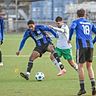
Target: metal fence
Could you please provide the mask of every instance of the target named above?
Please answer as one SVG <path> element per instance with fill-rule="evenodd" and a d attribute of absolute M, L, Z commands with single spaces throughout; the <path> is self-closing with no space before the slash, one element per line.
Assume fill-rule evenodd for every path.
<path fill-rule="evenodd" d="M 5 31 L 8 32 L 24 32 L 26 30 L 27 26 L 27 21 L 23 20 L 17 20 L 17 21 L 11 18 L 7 19 L 9 20 L 5 20 Z M 66 13 L 66 18 L 64 18 L 64 22 L 68 24 L 66 25 L 70 25 L 73 20 L 76 19 L 76 13 L 73 13 L 69 14 L 71 13 Z M 54 25 L 55 26 L 54 20 L 35 20 L 36 24 L 41 24 L 50 25 Z M 88 19 L 92 22 L 96 24 L 96 12 L 92 13 L 90 11 L 87 15 L 87 19 Z"/>

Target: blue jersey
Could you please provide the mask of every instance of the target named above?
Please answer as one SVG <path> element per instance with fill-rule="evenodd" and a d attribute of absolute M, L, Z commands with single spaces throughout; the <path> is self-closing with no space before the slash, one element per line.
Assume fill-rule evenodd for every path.
<path fill-rule="evenodd" d="M 25 42 L 27 39 L 27 38 L 31 37 L 35 42 L 36 46 L 41 46 L 42 44 L 46 44 L 52 41 L 51 40 L 49 37 L 48 38 L 45 32 L 46 30 L 46 32 L 50 32 L 56 37 L 58 37 L 58 35 L 55 31 L 48 27 L 43 25 L 35 25 L 35 29 L 33 32 L 31 29 L 27 29 L 24 34 L 23 38 L 20 44 L 19 51 L 22 50 L 23 46 L 24 46 Z"/>
<path fill-rule="evenodd" d="M 96 35 L 95 38 L 93 40 L 93 45 L 96 41 Z"/>
<path fill-rule="evenodd" d="M 4 27 L 4 22 L 3 18 L 0 17 L 0 41 L 4 40 L 3 39 Z"/>
<path fill-rule="evenodd" d="M 70 25 L 70 29 L 69 40 L 71 40 L 74 30 L 75 30 L 76 34 L 76 47 L 77 49 L 82 48 L 87 48 L 88 47 L 93 48 L 92 36 L 92 32 L 94 32 L 96 35 L 96 27 L 85 18 L 80 18 L 78 19 L 73 21 L 71 27 Z"/>

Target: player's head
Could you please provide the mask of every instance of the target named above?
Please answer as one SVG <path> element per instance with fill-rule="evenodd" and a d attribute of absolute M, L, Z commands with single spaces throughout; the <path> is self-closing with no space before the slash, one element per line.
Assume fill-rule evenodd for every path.
<path fill-rule="evenodd" d="M 62 17 L 58 16 L 59 17 L 56 17 L 55 21 L 57 26 L 60 28 L 60 26 L 61 28 L 63 24 L 63 20 Z"/>
<path fill-rule="evenodd" d="M 77 17 L 85 17 L 85 10 L 84 9 L 81 9 L 77 10 Z"/>
<path fill-rule="evenodd" d="M 30 30 L 31 29 L 33 32 L 35 29 L 35 24 L 33 20 L 29 20 L 27 23 L 27 24 Z"/>

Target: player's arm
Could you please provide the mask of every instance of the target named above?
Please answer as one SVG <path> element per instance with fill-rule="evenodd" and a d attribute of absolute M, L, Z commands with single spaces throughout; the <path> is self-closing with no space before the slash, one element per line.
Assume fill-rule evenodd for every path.
<path fill-rule="evenodd" d="M 65 32 L 64 28 L 53 27 L 52 25 L 49 25 L 49 27 L 59 32 L 64 33 L 65 33 Z"/>
<path fill-rule="evenodd" d="M 93 44 L 96 43 L 96 35 L 95 38 L 93 40 Z"/>
<path fill-rule="evenodd" d="M 94 25 L 92 25 L 92 32 L 96 34 L 96 26 Z"/>
<path fill-rule="evenodd" d="M 75 21 L 73 21 L 70 27 L 69 32 L 69 39 L 68 43 L 70 43 L 72 36 L 77 25 Z"/>
<path fill-rule="evenodd" d="M 16 52 L 16 55 L 19 55 L 24 46 L 25 43 L 27 39 L 30 35 L 28 31 L 27 30 L 24 34 L 23 39 L 21 40 L 18 52 Z"/>
<path fill-rule="evenodd" d="M 93 23 L 92 28 L 92 32 L 96 34 L 96 27 Z M 93 45 L 96 41 L 96 35 L 95 38 L 93 40 Z"/>
<path fill-rule="evenodd" d="M 4 32 L 4 21 L 2 17 L 1 20 L 1 38 L 0 43 L 3 44 Z"/>
<path fill-rule="evenodd" d="M 57 33 L 58 32 L 56 32 L 51 28 L 50 28 L 47 26 L 42 25 L 41 27 L 43 31 L 51 32 L 57 39 L 59 37 Z"/>

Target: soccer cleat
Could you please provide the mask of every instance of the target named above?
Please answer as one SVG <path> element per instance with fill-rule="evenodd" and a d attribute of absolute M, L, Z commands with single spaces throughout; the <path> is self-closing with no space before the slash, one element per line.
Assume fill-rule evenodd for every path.
<path fill-rule="evenodd" d="M 0 62 L 0 66 L 3 66 L 3 62 Z"/>
<path fill-rule="evenodd" d="M 92 96 L 96 96 L 96 89 L 94 87 L 92 90 Z"/>
<path fill-rule="evenodd" d="M 29 78 L 28 74 L 27 74 L 20 72 L 21 77 L 26 78 L 24 79 L 29 80 Z"/>
<path fill-rule="evenodd" d="M 59 76 L 64 75 L 66 73 L 66 69 L 64 69 L 60 70 L 60 72 L 56 75 Z"/>
<path fill-rule="evenodd" d="M 78 96 L 82 95 L 86 93 L 85 89 L 83 90 L 80 89 L 77 95 Z"/>

